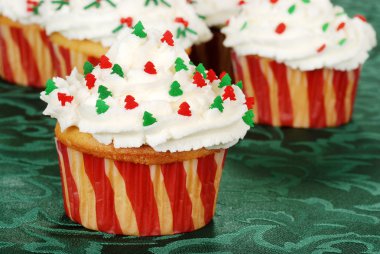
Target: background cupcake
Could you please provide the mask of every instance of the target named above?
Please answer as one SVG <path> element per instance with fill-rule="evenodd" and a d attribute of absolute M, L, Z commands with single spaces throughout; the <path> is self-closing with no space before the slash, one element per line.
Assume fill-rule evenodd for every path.
<path fill-rule="evenodd" d="M 348 17 L 341 7 L 333 6 L 329 0 L 299 1 L 289 0 L 275 1 L 257 0 L 244 5 L 242 13 L 231 19 L 229 24 L 223 31 L 227 37 L 224 45 L 234 48 L 233 59 L 236 78 L 244 80 L 246 93 L 251 96 L 257 95 L 257 103 L 255 109 L 257 123 L 279 126 L 304 127 L 318 128 L 345 124 L 351 120 L 353 108 L 361 67 L 368 57 L 368 53 L 376 44 L 375 30 L 368 24 L 363 16 L 359 15 L 353 18 Z"/>
<path fill-rule="evenodd" d="M 195 46 L 191 56 L 191 58 L 197 63 L 201 62 L 206 66 L 213 69 L 218 73 L 225 71 L 232 73 L 232 64 L 230 58 L 230 49 L 224 47 L 223 43 L 225 36 L 221 33 L 220 29 L 226 25 L 230 17 L 238 14 L 241 8 L 247 1 L 235 0 L 207 0 L 197 1 L 189 0 L 198 14 L 200 18 L 204 20 L 211 29 L 213 36 L 212 40 L 203 44 Z"/>
<path fill-rule="evenodd" d="M 12 83 L 16 83 L 21 85 L 40 86 L 50 77 L 54 74 L 53 65 L 49 48 L 49 40 L 42 26 L 43 20 L 40 14 L 39 10 L 41 2 L 37 0 L 20 0 L 8 1 L 2 0 L 0 3 L 0 78 Z"/>
<path fill-rule="evenodd" d="M 181 45 L 190 51 L 193 44 L 204 42 L 211 38 L 211 33 L 204 22 L 196 15 L 193 9 L 185 0 L 169 0 L 155 4 L 155 1 L 143 1 L 111 0 L 107 1 L 83 0 L 59 1 L 54 0 L 40 1 L 17 0 L 14 4 L 4 1 L 0 2 L 0 12 L 16 21 L 40 24 L 34 28 L 29 26 L 19 32 L 19 36 L 13 36 L 6 32 L 2 32 L 0 36 L 5 35 L 4 39 L 0 42 L 5 53 L 9 48 L 14 51 L 5 54 L 2 60 L 2 77 L 12 82 L 25 85 L 43 86 L 49 77 L 56 75 L 62 77 L 68 76 L 74 67 L 81 68 L 87 60 L 93 64 L 97 64 L 100 56 L 105 54 L 116 38 L 118 33 L 124 29 L 135 26 L 137 20 L 142 20 L 146 26 L 155 28 L 163 32 L 169 29 L 174 35 L 174 40 L 178 40 Z M 19 28 L 19 24 L 4 18 L 4 29 L 8 29 L 9 23 Z M 18 75 L 20 66 L 25 66 L 25 75 Z M 9 62 L 12 66 L 11 71 L 7 67 Z"/>
<path fill-rule="evenodd" d="M 66 214 L 73 220 L 90 229 L 119 234 L 147 236 L 152 235 L 164 235 L 192 231 L 205 226 L 213 217 L 226 149 L 238 142 L 253 124 L 251 106 L 238 85 L 233 85 L 227 74 L 220 81 L 214 72 L 208 71 L 201 65 L 196 67 L 190 64 L 190 60 L 184 49 L 173 44 L 171 32 L 146 31 L 138 29 L 139 25 L 131 31 L 123 31 L 106 56 L 102 56 L 98 66 L 92 67 L 86 64 L 84 77 L 75 70 L 66 80 L 58 78 L 48 82 L 48 87 L 40 96 L 48 105 L 44 113 L 58 119 L 56 131 L 58 155 L 59 154 Z"/>

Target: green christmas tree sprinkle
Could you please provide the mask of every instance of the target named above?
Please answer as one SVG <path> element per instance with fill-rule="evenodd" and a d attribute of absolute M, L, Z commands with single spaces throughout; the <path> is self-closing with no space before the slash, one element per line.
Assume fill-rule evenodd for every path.
<path fill-rule="evenodd" d="M 243 83 L 244 82 L 240 81 L 235 84 L 235 85 L 239 87 L 241 89 L 243 89 Z"/>
<path fill-rule="evenodd" d="M 87 60 L 84 64 L 83 68 L 84 72 L 84 75 L 86 75 L 90 73 L 94 70 L 94 66 L 89 62 Z"/>
<path fill-rule="evenodd" d="M 143 117 L 143 126 L 145 127 L 150 126 L 157 122 L 157 119 L 153 117 L 154 116 L 150 113 L 146 111 L 145 110 Z"/>
<path fill-rule="evenodd" d="M 107 89 L 108 88 L 102 85 L 100 85 L 98 89 L 99 97 L 102 101 L 103 100 L 111 96 L 112 96 L 112 92 Z"/>
<path fill-rule="evenodd" d="M 217 109 L 221 112 L 223 112 L 224 111 L 223 100 L 221 96 L 217 96 L 214 101 L 212 105 L 211 103 L 210 109 Z"/>
<path fill-rule="evenodd" d="M 183 93 L 182 89 L 179 87 L 181 87 L 179 82 L 178 81 L 174 81 L 171 86 L 170 88 L 169 95 L 173 97 L 181 96 Z"/>
<path fill-rule="evenodd" d="M 57 89 L 57 87 L 54 81 L 50 79 L 46 82 L 46 87 L 45 94 L 48 95 L 52 92 Z"/>
<path fill-rule="evenodd" d="M 141 38 L 145 38 L 147 37 L 147 33 L 143 30 L 145 29 L 141 21 L 140 21 L 133 27 L 133 31 L 132 34 L 136 35 L 136 36 Z"/>
<path fill-rule="evenodd" d="M 196 67 L 196 71 L 197 71 L 202 74 L 204 78 L 207 78 L 206 70 L 203 64 L 201 63 Z"/>
<path fill-rule="evenodd" d="M 146 0 L 145 2 L 145 6 L 151 5 L 149 4 L 152 3 L 157 6 L 160 4 L 158 3 L 161 3 L 167 6 L 167 7 L 171 7 L 171 6 L 167 1 L 163 0 Z"/>
<path fill-rule="evenodd" d="M 175 61 L 175 68 L 176 72 L 178 72 L 182 70 L 188 71 L 189 70 L 187 66 L 182 58 L 178 57 Z"/>
<path fill-rule="evenodd" d="M 110 74 L 116 74 L 120 76 L 122 78 L 124 78 L 124 73 L 121 66 L 118 64 L 114 64 L 113 68 L 112 69 L 112 73 Z"/>
<path fill-rule="evenodd" d="M 232 80 L 229 74 L 227 74 L 229 73 L 225 74 L 221 80 L 220 85 L 219 83 L 219 88 L 220 88 L 231 85 L 232 84 Z"/>
<path fill-rule="evenodd" d="M 108 111 L 109 107 L 106 103 L 106 102 L 100 99 L 98 99 L 96 103 L 96 111 L 98 115 L 99 113 L 99 115 L 104 113 Z"/>
<path fill-rule="evenodd" d="M 244 118 L 242 118 L 245 123 L 251 127 L 254 127 L 254 119 L 253 121 L 254 115 L 253 110 L 248 110 L 243 117 Z"/>

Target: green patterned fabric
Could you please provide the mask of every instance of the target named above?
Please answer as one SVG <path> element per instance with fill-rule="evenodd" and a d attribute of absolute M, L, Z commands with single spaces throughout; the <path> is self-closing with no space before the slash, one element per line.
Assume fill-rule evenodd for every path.
<path fill-rule="evenodd" d="M 372 57 L 364 67 L 353 122 L 341 128 L 318 130 L 304 130 L 258 127 L 248 135 L 246 140 L 230 150 L 223 175 L 216 216 L 210 225 L 196 232 L 166 237 L 143 238 L 115 236 L 87 230 L 69 220 L 64 213 L 58 164 L 53 138 L 54 121 L 40 115 L 45 105 L 39 99 L 39 93 L 31 89 L 19 88 L 4 83 L 0 85 L 0 253 L 146 253 L 354 253 L 380 253 L 380 85 L 379 72 L 380 62 L 379 49 L 372 51 Z M 376 0 L 341 0 L 335 2 L 344 6 L 351 15 L 358 13 L 366 14 L 369 21 L 380 28 L 380 2 Z"/>

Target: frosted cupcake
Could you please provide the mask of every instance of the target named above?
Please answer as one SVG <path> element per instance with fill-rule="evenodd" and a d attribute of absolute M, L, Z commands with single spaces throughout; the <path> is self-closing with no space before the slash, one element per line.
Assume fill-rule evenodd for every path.
<path fill-rule="evenodd" d="M 14 20 L 26 23 L 34 23 L 35 33 L 30 26 L 25 27 L 21 24 L 19 36 L 9 36 L 10 32 L 0 34 L 6 45 L 5 49 L 13 49 L 2 59 L 3 63 L 2 77 L 11 82 L 27 85 L 44 86 L 48 78 L 55 75 L 62 77 L 68 76 L 74 67 L 81 68 L 86 61 L 97 64 L 100 56 L 104 55 L 122 30 L 136 26 L 137 20 L 143 20 L 146 27 L 153 27 L 163 32 L 169 29 L 174 35 L 174 40 L 178 40 L 178 45 L 185 47 L 189 52 L 194 44 L 206 41 L 211 38 L 211 33 L 204 22 L 197 16 L 191 6 L 183 0 L 169 0 L 155 4 L 155 1 L 141 1 L 119 0 L 105 0 L 101 1 L 85 0 L 55 1 L 57 0 L 37 1 L 15 0 L 17 1 L 0 1 L 0 12 L 3 14 L 7 30 L 10 24 L 20 27 Z M 25 75 L 18 75 L 21 65 L 25 66 Z M 7 62 L 13 66 L 11 72 L 7 68 Z M 24 51 L 25 40 L 30 50 Z M 28 78 L 26 83 L 24 76 Z"/>
<path fill-rule="evenodd" d="M 50 77 L 54 74 L 53 70 L 53 66 L 48 45 L 49 44 L 47 36 L 44 30 L 41 26 L 43 22 L 39 12 L 40 2 L 32 0 L 14 0 L 12 1 L 0 0 L 0 78 L 12 83 L 16 83 L 21 85 L 40 86 Z"/>
<path fill-rule="evenodd" d="M 212 40 L 200 45 L 197 45 L 194 49 L 191 58 L 196 62 L 203 62 L 207 68 L 213 68 L 216 72 L 221 73 L 222 71 L 226 71 L 232 74 L 232 64 L 230 58 L 230 50 L 222 45 L 225 37 L 220 31 L 228 22 L 229 18 L 235 15 L 237 15 L 246 1 L 236 0 L 203 0 L 201 1 L 190 1 L 201 19 L 202 18 L 211 29 L 213 33 L 213 37 Z"/>
<path fill-rule="evenodd" d="M 352 117 L 353 107 L 361 68 L 369 56 L 368 52 L 376 45 L 376 38 L 374 29 L 367 23 L 365 18 L 359 15 L 353 18 L 348 17 L 342 8 L 338 6 L 333 6 L 329 0 L 316 0 L 304 1 L 286 0 L 276 1 L 258 0 L 247 3 L 240 14 L 230 20 L 229 25 L 222 30 L 226 35 L 225 45 L 234 49 L 233 58 L 236 79 L 244 81 L 246 93 L 251 96 L 256 95 L 258 100 L 255 109 L 257 123 L 278 126 L 284 126 L 308 128 L 317 128 L 338 126 L 349 122 Z"/>
<path fill-rule="evenodd" d="M 193 44 L 208 41 L 211 37 L 211 33 L 203 21 L 199 19 L 189 4 L 184 0 L 173 0 L 161 1 L 155 5 L 155 1 L 141 1 L 121 0 L 103 1 L 99 2 L 94 0 L 71 0 L 70 3 L 47 19 L 46 24 L 47 33 L 51 35 L 51 39 L 54 45 L 55 58 L 63 61 L 61 71 L 58 75 L 63 77 L 69 74 L 72 68 L 76 67 L 79 69 L 88 58 L 93 64 L 97 64 L 100 56 L 105 54 L 120 32 L 125 29 L 134 27 L 139 19 L 141 20 L 146 28 L 154 28 L 163 32 L 167 30 L 172 32 L 179 45 L 190 51 Z M 49 4 L 45 3 L 46 8 L 50 9 Z"/>
<path fill-rule="evenodd" d="M 164 33 L 139 29 L 135 27 L 132 31 L 123 31 L 106 56 L 102 56 L 98 67 L 86 62 L 84 69 L 84 76 L 75 69 L 67 79 L 56 78 L 48 82 L 47 90 L 41 93 L 41 97 L 48 105 L 44 113 L 58 120 L 55 132 L 60 163 L 64 201 L 66 213 L 71 219 L 90 229 L 116 234 L 145 236 L 174 234 L 196 230 L 209 223 L 214 214 L 221 175 L 227 149 L 238 142 L 253 125 L 252 99 L 246 99 L 239 84 L 233 85 L 228 74 L 219 79 L 213 71 L 208 71 L 201 65 L 194 67 L 184 49 L 175 45 L 170 30 Z"/>

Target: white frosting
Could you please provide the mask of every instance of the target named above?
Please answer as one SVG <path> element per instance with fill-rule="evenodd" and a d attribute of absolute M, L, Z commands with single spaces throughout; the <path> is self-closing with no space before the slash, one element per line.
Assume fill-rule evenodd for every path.
<path fill-rule="evenodd" d="M 358 18 L 349 18 L 341 7 L 335 6 L 328 0 L 312 0 L 308 3 L 296 0 L 282 0 L 273 5 L 267 0 L 254 0 L 245 5 L 241 13 L 230 20 L 230 24 L 222 30 L 226 35 L 225 46 L 234 48 L 238 55 L 257 55 L 274 59 L 279 62 L 283 62 L 291 67 L 300 69 L 305 71 L 323 68 L 331 68 L 339 70 L 352 70 L 363 64 L 369 56 L 368 52 L 376 45 L 376 35 L 372 26 Z M 276 29 L 283 22 L 286 26 L 284 33 L 277 33 Z M 324 24 L 329 24 L 328 30 L 323 31 Z M 291 15 L 289 10 L 294 5 L 294 11 Z M 339 26 L 344 23 L 344 27 L 338 30 Z"/>
<path fill-rule="evenodd" d="M 116 43 L 112 46 L 107 55 L 113 64 L 118 64 L 123 68 L 124 78 L 116 74 L 111 74 L 112 69 L 101 69 L 98 65 L 92 72 L 97 80 L 93 88 L 89 89 L 83 76 L 75 70 L 67 79 L 55 78 L 54 81 L 57 88 L 50 93 L 42 92 L 40 98 L 49 104 L 43 114 L 56 118 L 63 130 L 71 126 L 77 126 L 81 132 L 90 134 L 102 144 L 112 144 L 117 148 L 139 147 L 145 144 L 160 152 L 171 151 L 169 152 L 196 150 L 202 148 L 227 148 L 243 138 L 250 127 L 245 122 L 242 117 L 247 113 L 246 98 L 239 86 L 231 85 L 236 96 L 236 100 L 226 99 L 223 103 L 224 109 L 222 113 L 217 108 L 209 109 L 216 97 L 224 94 L 225 87 L 219 88 L 220 79 L 211 83 L 206 79 L 207 85 L 201 88 L 196 86 L 193 82 L 193 74 L 196 68 L 189 64 L 190 60 L 182 47 L 172 46 L 161 42 L 162 36 L 160 32 L 148 30 L 148 38 L 142 39 L 134 35 L 128 30 L 121 33 Z M 108 112 L 97 114 L 96 103 L 99 98 L 98 89 L 100 85 L 105 86 L 113 95 L 103 100 L 109 107 Z M 171 85 L 175 81 L 179 81 L 183 95 L 173 97 L 169 93 Z M 125 99 L 127 95 L 133 96 L 139 105 L 135 108 L 130 110 L 125 109 Z M 186 101 L 190 106 L 192 116 L 185 116 L 178 114 L 179 106 Z M 149 126 L 143 126 L 143 116 L 145 111 L 151 113 L 157 122 Z M 182 58 L 188 67 L 188 71 L 182 70 L 178 72 L 174 68 L 177 57 Z M 63 106 L 58 99 L 58 93 L 63 93 L 69 96 L 74 96 L 72 102 Z M 154 75 L 144 72 L 144 66 L 148 61 L 153 62 L 158 74 Z"/>
<path fill-rule="evenodd" d="M 28 7 L 27 2 L 26 0 L 0 0 L 0 15 L 6 16 L 7 17 L 15 21 L 25 24 L 40 24 L 42 21 L 41 16 L 32 12 L 33 11 L 28 11 Z"/>
<path fill-rule="evenodd" d="M 224 26 L 229 18 L 234 15 L 238 14 L 241 7 L 240 2 L 240 0 L 194 0 L 190 2 L 192 3 L 196 11 L 201 17 L 205 19 L 207 25 L 212 26 Z"/>

